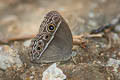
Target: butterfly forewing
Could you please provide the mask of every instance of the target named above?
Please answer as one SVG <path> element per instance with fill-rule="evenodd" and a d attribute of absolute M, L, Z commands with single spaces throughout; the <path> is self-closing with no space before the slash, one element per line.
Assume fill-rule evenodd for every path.
<path fill-rule="evenodd" d="M 31 61 L 38 60 L 39 60 L 44 52 L 47 48 L 54 37 L 55 34 L 61 22 L 61 20 L 58 13 L 56 11 L 52 11 L 50 12 L 45 16 L 43 21 L 41 25 L 40 26 L 39 34 L 37 34 L 37 36 L 32 40 L 31 47 L 32 47 L 30 53 Z"/>

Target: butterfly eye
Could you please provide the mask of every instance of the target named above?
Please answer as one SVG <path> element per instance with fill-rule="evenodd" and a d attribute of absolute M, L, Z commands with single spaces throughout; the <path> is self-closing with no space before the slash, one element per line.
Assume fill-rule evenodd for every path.
<path fill-rule="evenodd" d="M 43 46 L 44 44 L 45 43 L 41 40 L 40 39 L 37 43 L 38 46 Z"/>
<path fill-rule="evenodd" d="M 55 25 L 54 24 L 50 24 L 48 27 L 48 31 L 54 31 L 55 29 Z"/>
<path fill-rule="evenodd" d="M 47 33 L 43 35 L 43 39 L 48 41 L 50 38 L 50 34 L 47 34 Z"/>
<path fill-rule="evenodd" d="M 49 40 L 49 35 L 44 35 L 44 40 Z"/>
<path fill-rule="evenodd" d="M 42 42 L 39 42 L 40 47 L 42 44 Z"/>
<path fill-rule="evenodd" d="M 38 46 L 37 49 L 39 51 L 43 50 L 42 49 L 42 46 Z"/>
<path fill-rule="evenodd" d="M 44 43 L 41 41 L 40 40 L 37 44 L 35 49 L 37 50 L 35 51 L 42 51 L 43 49 Z"/>
<path fill-rule="evenodd" d="M 45 39 L 48 39 L 50 37 L 47 35 L 46 34 Z"/>

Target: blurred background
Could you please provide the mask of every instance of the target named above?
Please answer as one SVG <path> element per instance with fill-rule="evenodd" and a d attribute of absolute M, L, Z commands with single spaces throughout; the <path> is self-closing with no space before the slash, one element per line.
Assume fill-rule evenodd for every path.
<path fill-rule="evenodd" d="M 55 10 L 59 11 L 68 23 L 68 25 L 69 25 L 73 35 L 79 35 L 80 33 L 84 33 L 89 32 L 93 29 L 95 29 L 99 27 L 104 25 L 104 24 L 108 23 L 117 16 L 120 12 L 120 0 L 0 0 L 0 38 L 6 38 L 19 36 L 35 34 L 38 33 L 39 29 L 39 27 L 43 19 L 43 18 L 48 11 Z"/>

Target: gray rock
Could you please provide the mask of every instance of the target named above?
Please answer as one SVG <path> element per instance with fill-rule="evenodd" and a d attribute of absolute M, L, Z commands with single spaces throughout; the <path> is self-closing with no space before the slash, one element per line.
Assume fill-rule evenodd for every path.
<path fill-rule="evenodd" d="M 106 66 L 113 66 L 114 67 L 114 71 L 117 72 L 118 72 L 117 68 L 119 68 L 120 62 L 120 60 L 112 59 L 114 58 L 109 58 L 109 59 Z"/>
<path fill-rule="evenodd" d="M 29 47 L 30 46 L 31 40 L 27 40 L 22 44 L 26 47 Z"/>
<path fill-rule="evenodd" d="M 13 65 L 17 67 L 21 67 L 22 65 L 22 63 L 19 57 L 19 55 L 17 55 L 17 51 L 13 50 L 13 49 L 6 45 L 2 46 L 0 46 L 0 61 L 1 65 L 0 63 L 0 68 L 4 70 L 9 67 L 12 67 Z"/>
<path fill-rule="evenodd" d="M 117 25 L 115 28 L 116 33 L 117 32 L 120 32 L 120 25 Z"/>

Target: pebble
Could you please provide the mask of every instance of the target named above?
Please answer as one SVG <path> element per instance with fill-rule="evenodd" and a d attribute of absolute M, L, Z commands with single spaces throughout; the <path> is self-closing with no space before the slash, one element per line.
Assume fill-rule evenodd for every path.
<path fill-rule="evenodd" d="M 113 66 L 114 67 L 114 71 L 117 72 L 118 72 L 117 68 L 119 68 L 120 62 L 120 60 L 112 59 L 114 58 L 109 58 L 109 59 L 106 66 Z"/>
<path fill-rule="evenodd" d="M 120 39 L 118 35 L 118 34 L 115 33 L 113 34 L 112 35 L 113 40 L 119 40 Z"/>
<path fill-rule="evenodd" d="M 25 47 L 29 47 L 31 43 L 31 40 L 28 40 L 23 43 L 23 44 Z"/>
<path fill-rule="evenodd" d="M 95 16 L 94 12 L 89 12 L 88 15 L 90 18 L 94 18 Z"/>
<path fill-rule="evenodd" d="M 117 32 L 120 32 L 120 25 L 117 25 L 115 28 L 116 33 Z"/>
<path fill-rule="evenodd" d="M 0 46 L 0 68 L 4 70 L 8 68 L 13 66 L 13 65 L 19 68 L 20 67 L 22 66 L 22 63 L 19 57 L 19 55 L 17 55 L 16 51 L 15 51 L 7 45 L 3 45 L 5 46 Z M 15 57 L 15 55 L 16 55 L 16 56 Z"/>
<path fill-rule="evenodd" d="M 117 33 L 112 33 L 111 36 L 114 44 L 120 44 L 120 38 Z"/>
<path fill-rule="evenodd" d="M 65 80 L 66 78 L 66 76 L 60 68 L 57 68 L 56 63 L 54 63 L 44 71 L 43 74 L 42 80 Z"/>
<path fill-rule="evenodd" d="M 89 20 L 88 24 L 92 26 L 97 26 L 97 23 L 95 21 L 91 20 Z"/>

